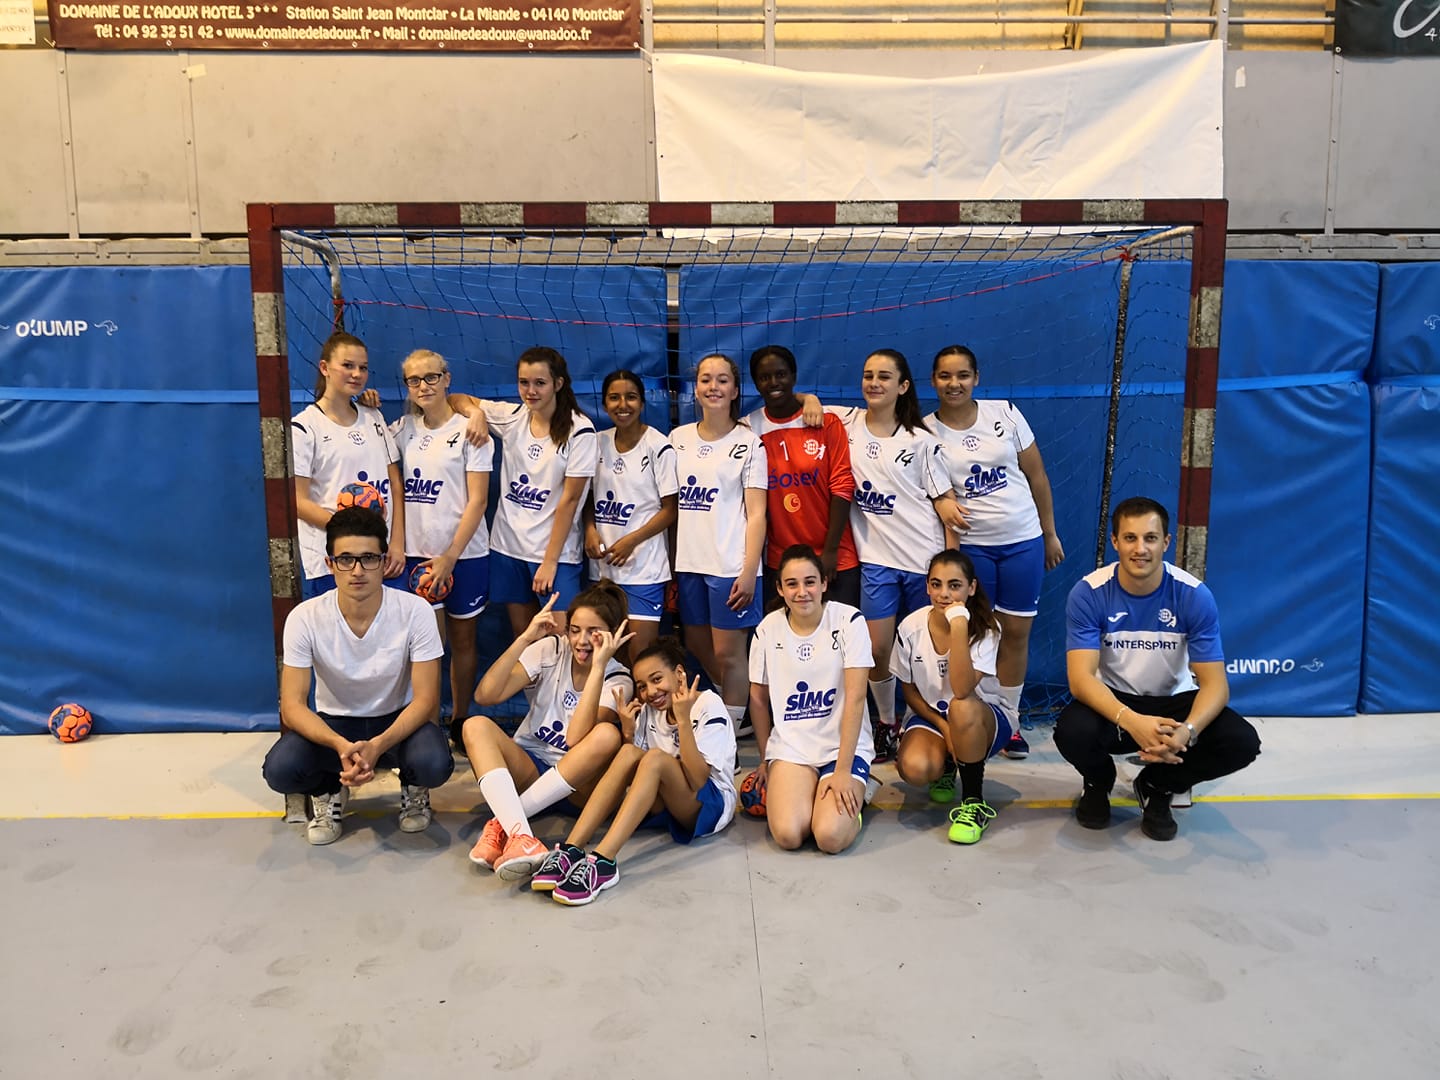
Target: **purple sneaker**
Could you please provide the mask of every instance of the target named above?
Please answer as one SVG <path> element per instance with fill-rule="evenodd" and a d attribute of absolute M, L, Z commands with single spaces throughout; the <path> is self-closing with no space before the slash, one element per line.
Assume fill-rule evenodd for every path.
<path fill-rule="evenodd" d="M 555 890 L 566 878 L 573 867 L 585 857 L 582 850 L 572 845 L 557 844 L 541 863 L 530 881 L 531 889 L 538 892 L 547 892 Z"/>
<path fill-rule="evenodd" d="M 551 893 L 553 900 L 568 906 L 582 906 L 591 902 L 598 893 L 615 885 L 619 881 L 618 865 L 610 860 L 598 860 L 596 856 L 590 855 L 575 864 L 565 879 Z"/>

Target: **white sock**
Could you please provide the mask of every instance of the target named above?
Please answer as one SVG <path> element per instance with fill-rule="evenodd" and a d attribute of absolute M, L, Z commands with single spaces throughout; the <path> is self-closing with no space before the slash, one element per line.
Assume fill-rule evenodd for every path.
<path fill-rule="evenodd" d="M 1023 689 L 1023 684 L 1014 686 L 1000 686 L 1000 692 L 1003 700 L 1007 706 L 1009 714 L 1018 719 Z"/>
<path fill-rule="evenodd" d="M 519 798 L 521 810 L 528 816 L 539 813 L 570 795 L 575 789 L 567 783 L 557 768 L 552 767 L 541 775 Z"/>
<path fill-rule="evenodd" d="M 896 723 L 895 682 L 894 676 L 890 676 L 881 681 L 869 681 L 870 691 L 876 703 L 878 721 L 889 727 L 894 727 Z"/>
<path fill-rule="evenodd" d="M 493 814 L 510 837 L 518 834 L 531 835 L 531 828 L 512 777 L 504 767 L 486 772 L 478 781 L 482 793 Z"/>

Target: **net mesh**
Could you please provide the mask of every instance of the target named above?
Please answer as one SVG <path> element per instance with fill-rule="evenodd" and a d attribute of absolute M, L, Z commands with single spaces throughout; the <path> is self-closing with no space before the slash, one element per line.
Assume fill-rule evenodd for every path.
<path fill-rule="evenodd" d="M 834 404 L 860 404 L 860 371 L 874 348 L 896 348 L 909 357 L 926 413 L 937 404 L 927 377 L 932 357 L 943 345 L 965 344 L 979 360 L 978 396 L 1015 402 L 1035 432 L 1053 491 L 1056 521 L 1067 560 L 1047 577 L 1032 635 L 1025 705 L 1027 723 L 1046 718 L 1065 701 L 1063 602 L 1072 584 L 1094 566 L 1106 532 L 1099 523 L 1107 476 L 1110 502 L 1143 493 L 1173 506 L 1178 491 L 1191 246 L 1188 229 L 1039 228 L 727 229 L 669 232 L 610 229 L 334 230 L 283 234 L 287 339 L 296 410 L 312 399 L 320 345 L 339 321 L 368 345 L 372 381 L 392 414 L 404 397 L 399 364 L 413 348 L 434 349 L 450 362 L 455 389 L 490 398 L 515 398 L 514 360 L 528 346 L 549 345 L 567 357 L 581 407 L 603 426 L 599 388 L 606 372 L 627 367 L 647 380 L 647 422 L 663 431 L 695 418 L 691 377 L 698 358 L 719 351 L 744 362 L 763 343 L 783 344 L 799 357 L 798 387 Z M 760 404 L 747 384 L 744 409 Z"/>

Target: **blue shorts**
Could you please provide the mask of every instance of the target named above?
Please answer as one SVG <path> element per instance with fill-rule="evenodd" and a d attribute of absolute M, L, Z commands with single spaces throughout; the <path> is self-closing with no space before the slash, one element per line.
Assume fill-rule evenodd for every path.
<path fill-rule="evenodd" d="M 664 612 L 665 595 L 668 582 L 654 584 L 624 584 L 620 585 L 626 595 L 628 603 L 628 618 L 633 621 L 659 622 Z"/>
<path fill-rule="evenodd" d="M 640 827 L 667 828 L 673 840 L 681 844 L 688 844 L 713 833 L 724 812 L 724 797 L 712 779 L 708 779 L 695 796 L 701 807 L 693 827 L 688 828 L 678 821 L 665 809 L 647 817 Z"/>
<path fill-rule="evenodd" d="M 1043 536 L 1028 540 L 1000 546 L 976 546 L 961 544 L 961 550 L 972 558 L 976 571 L 976 576 L 995 610 L 1012 615 L 1033 618 L 1037 613 L 1044 571 L 1045 554 Z"/>
<path fill-rule="evenodd" d="M 452 589 L 442 602 L 430 602 L 433 609 L 443 608 L 449 617 L 457 619 L 468 619 L 476 617 L 484 611 L 488 599 L 489 581 L 489 556 L 458 560 L 454 567 Z M 414 568 L 428 560 L 422 557 L 407 557 L 404 574 L 398 580 L 408 590 Z"/>
<path fill-rule="evenodd" d="M 679 597 L 679 613 L 681 622 L 687 626 L 710 626 L 715 629 L 736 630 L 752 628 L 758 625 L 762 617 L 762 583 L 758 576 L 751 603 L 739 612 L 733 611 L 725 604 L 736 579 L 688 572 L 676 574 Z"/>
<path fill-rule="evenodd" d="M 996 725 L 996 733 L 986 757 L 994 757 L 1007 745 L 1013 733 L 1010 721 L 1002 710 L 992 703 L 986 703 L 993 712 Z M 913 730 L 924 730 L 943 740 L 944 736 L 937 726 L 931 722 L 912 713 L 902 725 L 901 738 Z"/>
<path fill-rule="evenodd" d="M 538 603 L 543 606 L 550 596 L 539 596 L 533 592 L 531 585 L 540 563 L 525 561 L 492 551 L 490 555 L 490 601 L 495 603 L 518 604 Z M 562 612 L 567 610 L 570 603 L 582 590 L 581 563 L 559 563 L 557 567 L 552 591 L 560 593 L 555 609 Z"/>
<path fill-rule="evenodd" d="M 332 574 L 325 574 L 314 578 L 306 578 L 302 580 L 302 587 L 301 596 L 302 600 L 308 600 L 325 594 L 335 589 L 335 581 Z"/>
<path fill-rule="evenodd" d="M 857 755 L 853 758 L 851 768 L 851 775 L 867 785 L 870 778 L 870 764 Z M 823 778 L 834 773 L 837 765 L 838 759 L 819 767 L 817 771 L 819 778 Z"/>
<path fill-rule="evenodd" d="M 864 565 L 862 569 L 862 585 L 861 612 L 868 621 L 906 616 L 929 603 L 925 574 L 909 572 L 888 567 Z"/>
<path fill-rule="evenodd" d="M 524 746 L 519 747 L 525 752 L 537 769 L 538 774 L 542 776 L 554 766 Z"/>

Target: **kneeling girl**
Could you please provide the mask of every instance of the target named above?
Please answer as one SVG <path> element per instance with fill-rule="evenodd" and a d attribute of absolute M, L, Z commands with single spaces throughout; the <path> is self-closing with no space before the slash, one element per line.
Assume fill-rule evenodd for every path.
<path fill-rule="evenodd" d="M 962 804 L 950 813 L 949 840 L 966 845 L 977 842 L 996 813 L 983 799 L 984 762 L 1005 747 L 1017 725 L 995 676 L 1000 629 L 969 555 L 948 549 L 931 558 L 926 578 L 930 605 L 914 612 L 899 624 L 890 669 L 899 680 L 911 712 L 901 736 L 896 765 L 902 779 L 914 785 L 930 784 L 931 799 L 945 803 L 953 799 L 957 773 Z"/>
<path fill-rule="evenodd" d="M 737 748 L 729 713 L 723 701 L 715 692 L 698 690 L 699 677 L 688 682 L 684 651 L 674 638 L 665 638 L 640 651 L 635 660 L 636 695 L 629 703 L 616 700 L 624 728 L 634 724 L 633 743 L 621 748 L 591 796 L 564 845 L 557 845 L 531 880 L 532 890 L 550 891 L 555 900 L 570 907 L 586 904 L 619 881 L 617 855 L 636 830 L 653 815 L 660 815 L 675 841 L 683 844 L 717 833 L 733 820 L 737 799 L 733 778 Z M 616 815 L 604 837 L 588 856 L 581 850 L 611 813 Z"/>
<path fill-rule="evenodd" d="M 761 756 L 760 779 L 765 791 L 766 813 L 772 838 L 784 849 L 796 849 L 811 835 L 821 850 L 833 854 L 845 851 L 857 838 L 874 749 L 870 727 L 864 720 L 868 674 L 873 658 L 864 616 L 855 607 L 824 599 L 826 584 L 820 558 L 806 545 L 794 545 L 781 554 L 776 583 L 784 607 L 767 615 L 759 625 L 749 653 L 750 711 Z"/>

